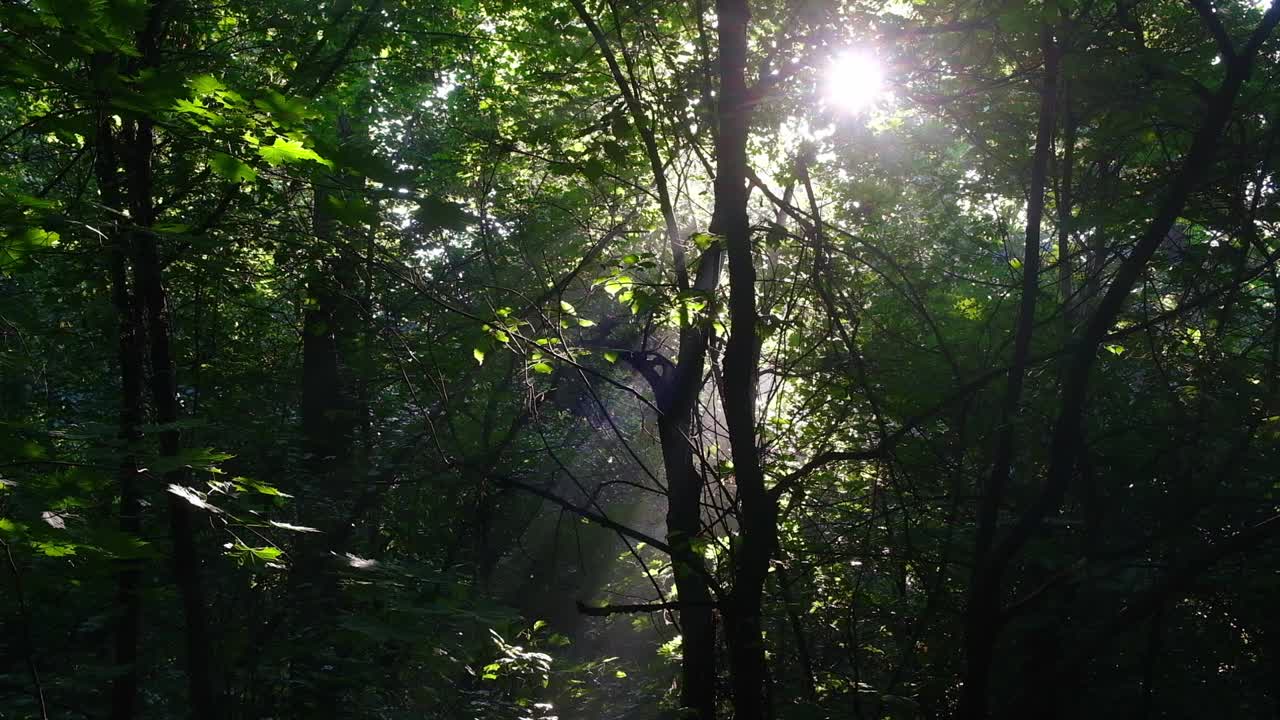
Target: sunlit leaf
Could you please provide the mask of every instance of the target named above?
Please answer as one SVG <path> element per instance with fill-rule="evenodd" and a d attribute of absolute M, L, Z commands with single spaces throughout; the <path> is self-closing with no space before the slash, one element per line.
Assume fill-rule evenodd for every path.
<path fill-rule="evenodd" d="M 322 532 L 316 528 L 296 525 L 288 523 L 275 521 L 269 521 L 269 525 L 282 529 L 294 532 L 311 533 L 318 533 Z"/>
<path fill-rule="evenodd" d="M 311 161 L 332 167 L 334 163 L 323 158 L 314 151 L 305 147 L 301 141 L 277 137 L 270 146 L 260 146 L 257 151 L 259 155 L 271 165 L 276 166 Z"/>
<path fill-rule="evenodd" d="M 257 178 L 257 171 L 242 161 L 224 153 L 214 153 L 210 162 L 210 166 L 218 175 L 232 182 L 254 182 Z"/>

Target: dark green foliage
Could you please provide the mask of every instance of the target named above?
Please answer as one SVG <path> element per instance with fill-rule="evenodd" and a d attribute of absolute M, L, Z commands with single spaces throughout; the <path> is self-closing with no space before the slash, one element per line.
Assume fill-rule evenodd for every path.
<path fill-rule="evenodd" d="M 1280 484 L 1280 256 L 1278 6 L 1249 0 L 699 2 L 444 0 L 35 0 L 0 7 L 0 718 L 740 718 L 1273 717 L 1280 708 Z M 842 108 L 832 60 L 849 50 L 877 57 L 885 90 L 856 114 Z"/>

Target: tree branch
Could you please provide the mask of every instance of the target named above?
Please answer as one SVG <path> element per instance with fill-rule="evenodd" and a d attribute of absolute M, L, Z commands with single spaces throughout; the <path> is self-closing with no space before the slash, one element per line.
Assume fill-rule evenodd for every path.
<path fill-rule="evenodd" d="M 544 499 L 564 509 L 603 527 L 611 529 L 621 535 L 647 544 L 669 555 L 671 554 L 671 549 L 666 543 L 647 534 L 612 520 L 604 515 L 575 504 L 549 491 L 514 478 L 490 474 L 489 478 L 500 486 L 515 488 Z"/>
<path fill-rule="evenodd" d="M 580 601 L 576 601 L 576 606 L 579 613 L 583 615 L 600 617 L 615 614 L 660 612 L 670 610 L 679 610 L 694 607 L 718 607 L 719 603 L 715 602 L 686 602 L 677 601 L 637 604 L 625 604 L 594 606 L 589 606 Z"/>
<path fill-rule="evenodd" d="M 1200 16 L 1203 23 L 1213 38 L 1224 60 L 1231 61 L 1236 55 L 1232 41 L 1215 10 L 1209 0 L 1189 0 L 1190 4 L 1194 7 Z"/>

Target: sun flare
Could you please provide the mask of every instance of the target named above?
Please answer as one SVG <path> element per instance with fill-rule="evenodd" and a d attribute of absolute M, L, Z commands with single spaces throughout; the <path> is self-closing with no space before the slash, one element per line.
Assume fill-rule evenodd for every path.
<path fill-rule="evenodd" d="M 863 51 L 845 51 L 833 59 L 827 69 L 824 81 L 823 97 L 830 106 L 844 112 L 856 114 L 866 111 L 886 93 L 883 68 L 878 60 L 870 53 Z"/>

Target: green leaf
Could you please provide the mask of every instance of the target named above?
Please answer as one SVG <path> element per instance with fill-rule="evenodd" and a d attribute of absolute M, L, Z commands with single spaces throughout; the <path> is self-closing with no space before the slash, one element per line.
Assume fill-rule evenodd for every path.
<path fill-rule="evenodd" d="M 215 514 L 221 514 L 223 511 L 219 508 L 207 502 L 203 494 L 188 487 L 175 484 L 171 484 L 167 487 L 168 492 L 184 500 L 188 503 L 197 508 L 211 512 Z"/>
<path fill-rule="evenodd" d="M 233 547 L 242 552 L 246 552 L 251 554 L 258 559 L 269 562 L 277 560 L 283 553 L 279 548 L 273 546 L 253 547 L 237 543 Z"/>
<path fill-rule="evenodd" d="M 262 97 L 254 101 L 255 106 L 271 115 L 274 121 L 279 125 L 286 127 L 294 127 L 312 115 L 301 100 L 288 98 L 273 90 L 267 90 Z"/>
<path fill-rule="evenodd" d="M 273 521 L 269 521 L 269 524 L 274 527 L 294 532 L 309 533 L 317 533 L 321 532 L 319 529 L 305 526 L 301 526 L 283 522 Z"/>
<path fill-rule="evenodd" d="M 208 74 L 202 74 L 193 77 L 188 80 L 188 84 L 198 95 L 209 95 L 226 88 L 218 79 Z"/>
<path fill-rule="evenodd" d="M 603 150 L 606 156 L 617 164 L 622 165 L 626 163 L 628 159 L 627 153 L 624 147 L 615 141 L 608 141 L 603 144 Z"/>
<path fill-rule="evenodd" d="M 237 158 L 219 152 L 214 154 L 210 162 L 211 169 L 220 176 L 232 182 L 245 183 L 253 183 L 257 178 L 257 173 L 255 169 Z"/>
<path fill-rule="evenodd" d="M 605 175 L 606 169 L 603 162 L 596 158 L 591 158 L 583 164 L 581 170 L 584 176 L 589 180 L 595 182 Z"/>
<path fill-rule="evenodd" d="M 472 354 L 475 359 L 479 365 L 483 365 L 486 353 L 482 350 L 478 348 L 473 348 Z"/>
<path fill-rule="evenodd" d="M 619 358 L 619 354 L 615 351 L 605 351 L 602 356 L 610 363 L 616 363 Z"/>
<path fill-rule="evenodd" d="M 551 365 L 545 362 L 538 362 L 531 365 L 530 368 L 535 372 L 541 374 L 549 374 L 553 372 L 553 369 Z"/>
<path fill-rule="evenodd" d="M 576 314 L 576 310 L 573 305 L 563 300 L 560 300 L 559 304 L 561 311 L 572 315 Z"/>
<path fill-rule="evenodd" d="M 332 168 L 334 163 L 323 158 L 314 151 L 305 147 L 301 141 L 294 140 L 277 137 L 270 146 L 263 146 L 258 148 L 258 153 L 272 166 L 312 161 L 325 165 Z"/>
<path fill-rule="evenodd" d="M 252 491 L 260 494 L 284 498 L 292 497 L 292 495 L 281 491 L 273 486 L 243 477 L 235 477 L 232 481 L 235 486 L 240 489 L 246 491 Z"/>
<path fill-rule="evenodd" d="M 32 253 L 56 245 L 59 240 L 59 234 L 36 227 L 28 227 L 6 237 L 0 238 L 0 270 L 16 263 Z"/>
<path fill-rule="evenodd" d="M 212 472 L 220 472 L 218 465 L 223 462 L 234 457 L 234 455 L 215 451 L 209 448 L 185 448 L 176 455 L 155 457 L 150 462 L 150 471 L 161 473 L 187 468 Z"/>
<path fill-rule="evenodd" d="M 583 327 L 592 327 L 596 325 L 596 322 L 592 320 L 584 318 L 578 318 L 577 321 L 578 326 Z"/>
<path fill-rule="evenodd" d="M 32 544 L 33 549 L 48 557 L 61 557 L 73 555 L 77 554 L 77 547 L 74 543 L 56 542 L 48 542 L 40 541 Z"/>
<path fill-rule="evenodd" d="M 334 217 L 344 224 L 355 227 L 374 224 L 377 220 L 377 208 L 358 196 L 346 199 L 330 195 L 326 200 L 330 211 Z"/>
<path fill-rule="evenodd" d="M 174 108 L 177 112 L 193 115 L 204 118 L 210 121 L 210 124 L 218 124 L 223 122 L 223 118 L 219 115 L 211 111 L 202 104 L 199 100 L 193 101 L 179 98 L 175 103 Z"/>

